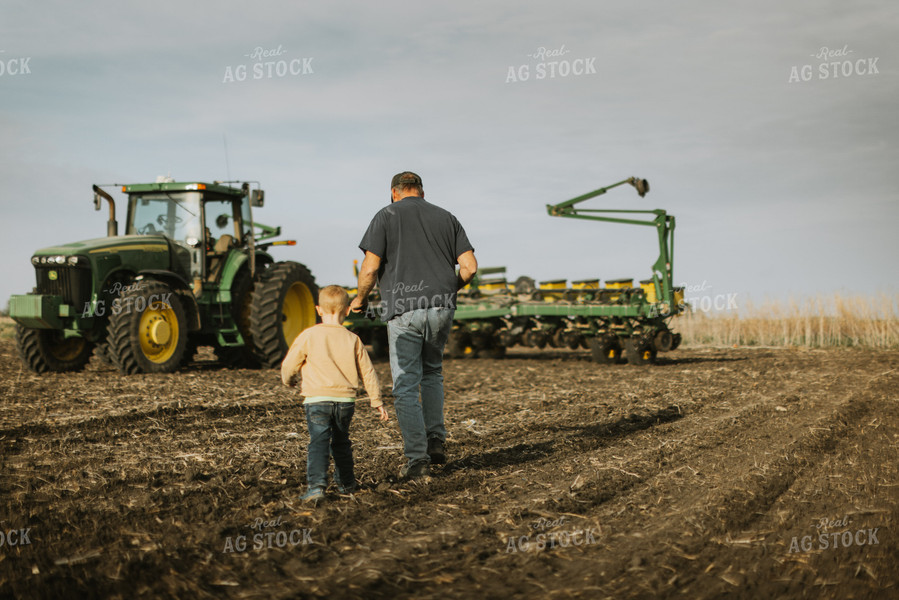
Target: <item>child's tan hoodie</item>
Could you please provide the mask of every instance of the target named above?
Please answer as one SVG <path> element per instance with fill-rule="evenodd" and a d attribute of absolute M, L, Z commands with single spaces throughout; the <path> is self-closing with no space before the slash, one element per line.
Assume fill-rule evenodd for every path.
<path fill-rule="evenodd" d="M 354 398 L 361 382 L 370 398 L 371 407 L 376 408 L 382 405 L 379 381 L 368 354 L 360 338 L 341 325 L 320 323 L 302 331 L 292 344 L 281 366 L 281 377 L 284 384 L 288 386 L 298 372 L 301 376 L 301 392 L 305 397 L 322 396 Z"/>

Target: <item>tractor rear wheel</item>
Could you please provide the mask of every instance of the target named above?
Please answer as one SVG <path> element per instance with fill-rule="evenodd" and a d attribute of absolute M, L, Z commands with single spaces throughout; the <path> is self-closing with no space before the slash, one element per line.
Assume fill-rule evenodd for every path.
<path fill-rule="evenodd" d="M 274 368 L 280 365 L 294 339 L 305 329 L 316 324 L 316 306 L 318 291 L 314 278 L 304 265 L 289 261 L 275 263 L 259 276 L 251 293 L 249 329 L 254 355 L 261 365 L 268 368 Z"/>
<path fill-rule="evenodd" d="M 122 291 L 113 306 L 108 327 L 108 352 L 112 361 L 122 374 L 150 373 L 169 373 L 177 370 L 185 358 L 188 341 L 188 325 L 185 311 L 180 300 L 169 285 L 155 280 L 144 280 Z"/>
<path fill-rule="evenodd" d="M 93 344 L 83 337 L 73 337 L 65 338 L 63 331 L 50 329 L 32 329 L 16 324 L 16 344 L 19 356 L 29 369 L 37 373 L 76 371 L 82 370 L 89 360 L 93 350 Z"/>
<path fill-rule="evenodd" d="M 101 365 L 108 366 L 114 366 L 110 356 L 107 339 L 105 337 L 95 344 L 93 354 Z"/>
<path fill-rule="evenodd" d="M 625 342 L 625 354 L 627 358 L 627 362 L 632 365 L 644 366 L 655 363 L 657 351 L 651 344 L 639 338 L 630 337 Z"/>
<path fill-rule="evenodd" d="M 600 364 L 615 364 L 619 361 L 622 351 L 620 343 L 617 336 L 613 334 L 607 334 L 591 338 L 590 343 L 592 357 L 594 361 Z"/>

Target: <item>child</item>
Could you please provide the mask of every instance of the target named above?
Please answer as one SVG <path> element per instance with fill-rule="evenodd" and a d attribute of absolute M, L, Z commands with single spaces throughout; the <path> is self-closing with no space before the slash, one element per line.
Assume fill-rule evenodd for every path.
<path fill-rule="evenodd" d="M 370 398 L 371 407 L 376 408 L 381 421 L 388 420 L 388 415 L 381 399 L 379 382 L 369 357 L 360 338 L 343 327 L 342 323 L 349 313 L 349 296 L 341 286 L 331 285 L 321 289 L 316 309 L 323 322 L 303 331 L 292 344 L 281 366 L 281 376 L 283 384 L 295 387 L 297 372 L 301 375 L 304 406 L 310 439 L 307 454 L 307 492 L 301 497 L 302 501 L 315 503 L 324 498 L 330 454 L 334 459 L 335 478 L 340 494 L 353 493 L 357 488 L 354 472 L 351 442 L 349 438 L 349 425 L 354 412 L 356 391 L 361 380 Z"/>

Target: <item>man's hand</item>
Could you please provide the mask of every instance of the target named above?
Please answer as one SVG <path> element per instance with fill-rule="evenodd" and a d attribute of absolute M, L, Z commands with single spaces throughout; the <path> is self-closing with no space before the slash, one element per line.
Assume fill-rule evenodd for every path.
<path fill-rule="evenodd" d="M 367 298 L 363 298 L 361 295 L 357 295 L 352 301 L 350 305 L 350 311 L 354 313 L 358 313 L 362 311 L 367 305 Z"/>
<path fill-rule="evenodd" d="M 459 278 L 457 284 L 459 289 L 461 289 L 471 282 L 477 272 L 478 264 L 473 251 L 469 250 L 458 257 L 457 261 L 460 266 Z"/>
<path fill-rule="evenodd" d="M 379 420 L 384 421 L 385 421 L 389 420 L 389 416 L 383 404 L 382 405 L 376 408 L 375 410 L 377 410 L 379 415 Z"/>

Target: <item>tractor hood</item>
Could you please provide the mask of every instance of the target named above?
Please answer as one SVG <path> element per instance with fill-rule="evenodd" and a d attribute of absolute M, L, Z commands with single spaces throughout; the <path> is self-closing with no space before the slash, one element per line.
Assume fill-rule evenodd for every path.
<path fill-rule="evenodd" d="M 125 235 L 121 236 L 98 238 L 38 249 L 33 255 L 38 257 L 49 256 L 70 256 L 77 255 L 88 256 L 101 254 L 118 253 L 123 251 L 166 252 L 170 249 L 167 240 L 163 235 Z"/>
<path fill-rule="evenodd" d="M 65 265 L 71 267 L 85 268 L 90 267 L 102 279 L 115 270 L 124 269 L 132 273 L 136 273 L 147 270 L 172 270 L 173 244 L 164 235 L 125 235 L 99 238 L 44 248 L 37 251 L 32 255 L 31 262 L 37 268 L 48 268 Z M 183 271 L 190 266 L 188 257 L 184 267 L 179 270 Z"/>

